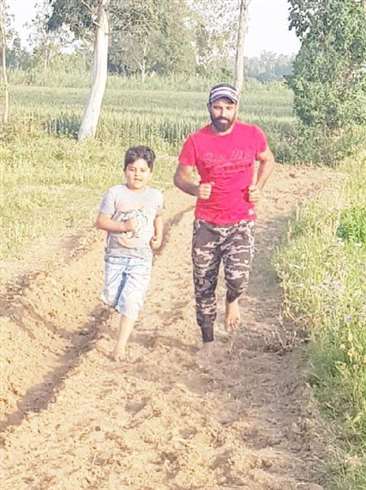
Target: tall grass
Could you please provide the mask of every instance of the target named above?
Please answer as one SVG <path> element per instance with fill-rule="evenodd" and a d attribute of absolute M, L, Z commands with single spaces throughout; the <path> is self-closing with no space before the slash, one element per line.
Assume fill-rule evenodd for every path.
<path fill-rule="evenodd" d="M 338 185 L 299 212 L 290 225 L 291 240 L 276 256 L 276 266 L 285 292 L 285 304 L 288 314 L 308 328 L 310 340 L 310 358 L 313 369 L 311 381 L 324 410 L 332 419 L 337 427 L 335 447 L 341 448 L 332 471 L 334 479 L 328 488 L 353 490 L 366 488 L 366 251 L 366 155 L 341 166 L 343 174 Z"/>
<path fill-rule="evenodd" d="M 117 89 L 115 83 L 112 88 L 108 87 L 103 104 L 103 112 L 98 126 L 97 139 L 104 140 L 110 137 L 117 138 L 122 145 L 128 145 L 137 140 L 153 145 L 159 150 L 175 156 L 185 136 L 209 120 L 206 108 L 207 90 L 200 92 L 161 90 L 135 90 Z M 40 87 L 14 86 L 11 90 L 12 111 L 18 128 L 27 131 L 46 129 L 50 134 L 75 136 L 78 130 L 84 106 L 88 96 L 88 89 Z M 240 114 L 242 118 L 249 122 L 260 125 L 269 134 L 271 146 L 280 160 L 285 135 L 290 133 L 290 129 L 294 122 L 292 114 L 292 97 L 289 91 L 279 84 L 275 84 L 272 88 L 264 87 L 256 83 L 252 91 L 248 90 L 242 98 Z"/>

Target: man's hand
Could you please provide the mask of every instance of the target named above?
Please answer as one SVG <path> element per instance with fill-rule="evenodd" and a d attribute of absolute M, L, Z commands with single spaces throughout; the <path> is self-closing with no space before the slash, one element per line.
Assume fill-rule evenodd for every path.
<path fill-rule="evenodd" d="M 250 202 L 255 204 L 259 202 L 261 198 L 261 190 L 257 187 L 258 186 L 253 185 L 249 186 L 249 202 Z"/>
<path fill-rule="evenodd" d="M 197 192 L 197 196 L 199 199 L 208 200 L 210 197 L 212 192 L 212 188 L 214 184 L 215 183 L 211 182 L 209 183 L 204 183 L 199 185 L 198 188 Z"/>

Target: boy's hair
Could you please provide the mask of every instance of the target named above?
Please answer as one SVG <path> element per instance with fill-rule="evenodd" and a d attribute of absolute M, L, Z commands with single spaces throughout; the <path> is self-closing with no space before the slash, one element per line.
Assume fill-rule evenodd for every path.
<path fill-rule="evenodd" d="M 150 148 L 146 146 L 140 145 L 139 146 L 131 147 L 126 151 L 124 159 L 124 170 L 126 170 L 127 166 L 132 163 L 140 159 L 145 160 L 148 166 L 151 171 L 153 170 L 154 162 L 156 157 L 154 151 Z"/>

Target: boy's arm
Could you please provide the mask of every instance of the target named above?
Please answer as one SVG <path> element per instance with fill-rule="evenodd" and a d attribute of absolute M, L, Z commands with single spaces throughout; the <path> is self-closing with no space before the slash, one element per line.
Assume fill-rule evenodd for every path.
<path fill-rule="evenodd" d="M 115 233 L 119 233 L 131 231 L 135 231 L 136 223 L 134 219 L 132 219 L 122 222 L 117 221 L 112 219 L 111 216 L 103 213 L 99 213 L 97 217 L 95 225 L 97 229 L 100 229 L 109 232 Z"/>
<path fill-rule="evenodd" d="M 155 217 L 154 222 L 154 235 L 151 240 L 151 249 L 156 250 L 160 248 L 162 243 L 163 235 L 163 225 L 164 227 L 163 219 L 161 215 L 159 215 Z"/>

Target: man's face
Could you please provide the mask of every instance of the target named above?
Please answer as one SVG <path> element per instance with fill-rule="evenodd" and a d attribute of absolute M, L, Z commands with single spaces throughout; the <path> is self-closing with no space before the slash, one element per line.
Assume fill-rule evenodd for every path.
<path fill-rule="evenodd" d="M 211 121 L 216 131 L 221 133 L 229 131 L 236 119 L 237 113 L 237 105 L 232 102 L 228 99 L 222 98 L 208 105 L 208 109 L 210 114 Z"/>

